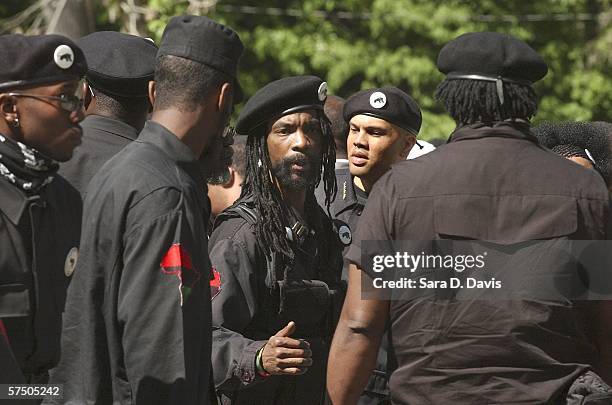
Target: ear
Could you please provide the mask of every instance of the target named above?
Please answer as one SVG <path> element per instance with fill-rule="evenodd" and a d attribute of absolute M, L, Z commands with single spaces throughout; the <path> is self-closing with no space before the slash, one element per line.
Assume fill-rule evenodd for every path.
<path fill-rule="evenodd" d="M 234 169 L 230 166 L 228 169 L 228 170 L 230 174 L 230 180 L 221 186 L 225 189 L 229 189 L 232 188 L 234 184 L 237 179 L 236 173 Z"/>
<path fill-rule="evenodd" d="M 16 101 L 17 101 L 16 97 L 10 96 L 3 92 L 0 96 L 0 113 L 5 122 L 10 126 L 13 126 L 15 122 L 18 122 L 19 115 Z"/>
<path fill-rule="evenodd" d="M 233 86 L 229 83 L 224 83 L 220 89 L 219 96 L 217 102 L 217 107 L 218 111 L 225 112 L 229 113 L 231 111 L 231 107 L 233 103 Z"/>
<path fill-rule="evenodd" d="M 84 98 L 84 106 L 85 110 L 89 110 L 90 104 L 94 109 L 95 105 L 95 101 L 94 97 L 93 92 L 90 86 L 87 83 Z"/>
<path fill-rule="evenodd" d="M 149 81 L 148 86 L 148 95 L 151 106 L 154 106 L 156 97 L 156 85 L 155 81 Z"/>
<path fill-rule="evenodd" d="M 411 132 L 406 132 L 403 137 L 404 139 L 404 143 L 403 147 L 401 151 L 401 156 L 404 161 L 407 157 L 411 149 L 415 146 L 416 142 L 416 136 L 410 133 Z"/>

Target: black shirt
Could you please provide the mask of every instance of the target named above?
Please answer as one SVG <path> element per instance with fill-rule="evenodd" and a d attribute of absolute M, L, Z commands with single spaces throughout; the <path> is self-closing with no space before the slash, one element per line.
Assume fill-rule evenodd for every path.
<path fill-rule="evenodd" d="M 64 402 L 86 403 L 159 404 L 207 404 L 211 348 L 211 326 L 209 280 L 211 271 L 207 253 L 206 227 L 208 214 L 205 196 L 205 187 L 196 158 L 187 146 L 160 124 L 149 121 L 136 141 L 127 146 L 105 165 L 90 182 L 84 208 L 81 254 L 68 295 L 62 342 L 62 360 L 50 378 L 53 383 L 64 384 Z"/>
<path fill-rule="evenodd" d="M 82 144 L 76 148 L 72 158 L 67 162 L 61 164 L 59 173 L 67 179 L 79 192 L 83 197 L 89 183 L 98 170 L 112 157 L 132 141 L 137 138 L 138 132 L 135 128 L 121 121 L 97 115 L 88 115 L 80 124 L 83 130 Z"/>
<path fill-rule="evenodd" d="M 607 191 L 600 176 L 539 146 L 535 137 L 524 127 L 519 129 L 510 123 L 500 123 L 492 127 L 476 125 L 457 130 L 446 145 L 419 159 L 396 164 L 375 184 L 362 217 L 358 231 L 347 257 L 362 268 L 362 241 L 465 239 L 518 241 L 561 238 L 580 239 L 605 239 L 605 225 L 609 219 Z M 578 314 L 570 301 L 560 303 L 523 300 L 502 301 L 444 300 L 425 297 L 416 300 L 390 301 L 391 336 L 398 365 L 390 380 L 391 399 L 393 404 L 561 403 L 572 381 L 592 364 L 593 348 L 579 328 Z"/>

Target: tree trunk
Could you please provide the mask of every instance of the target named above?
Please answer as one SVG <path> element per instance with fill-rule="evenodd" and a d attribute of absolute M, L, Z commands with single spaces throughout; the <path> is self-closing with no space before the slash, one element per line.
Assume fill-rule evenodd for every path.
<path fill-rule="evenodd" d="M 95 31 L 95 20 L 93 14 L 93 9 L 91 0 L 58 0 L 53 3 L 54 7 L 48 7 L 44 12 L 45 20 L 47 24 L 46 34 L 51 34 L 51 33 L 64 35 L 72 39 L 76 39 Z"/>

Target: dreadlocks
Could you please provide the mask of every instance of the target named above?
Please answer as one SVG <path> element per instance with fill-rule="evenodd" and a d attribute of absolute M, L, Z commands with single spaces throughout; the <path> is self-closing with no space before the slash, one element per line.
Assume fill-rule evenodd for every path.
<path fill-rule="evenodd" d="M 495 82 L 463 79 L 445 79 L 438 87 L 435 94 L 436 99 L 441 100 L 449 113 L 459 125 L 465 125 L 480 122 L 485 124 L 519 118 L 529 120 L 535 113 L 537 109 L 537 96 L 531 86 L 508 82 L 503 82 L 503 91 L 506 99 L 503 105 L 499 103 Z"/>
<path fill-rule="evenodd" d="M 285 220 L 289 213 L 287 205 L 283 200 L 279 191 L 272 179 L 270 158 L 266 144 L 267 136 L 264 126 L 259 126 L 250 133 L 247 140 L 246 153 L 246 161 L 247 173 L 245 182 L 242 189 L 241 197 L 252 196 L 259 216 L 256 228 L 256 236 L 262 246 L 267 247 L 266 255 L 274 251 L 290 256 L 291 249 L 286 234 L 285 227 L 292 224 L 287 224 Z M 323 142 L 322 148 L 321 165 L 324 174 L 319 171 L 314 185 L 307 190 L 306 205 L 306 212 L 314 209 L 317 203 L 314 197 L 314 190 L 321 180 L 323 181 L 327 211 L 329 212 L 329 207 L 336 195 L 337 189 L 335 174 L 335 145 L 332 134 L 330 122 L 323 113 L 318 113 Z"/>

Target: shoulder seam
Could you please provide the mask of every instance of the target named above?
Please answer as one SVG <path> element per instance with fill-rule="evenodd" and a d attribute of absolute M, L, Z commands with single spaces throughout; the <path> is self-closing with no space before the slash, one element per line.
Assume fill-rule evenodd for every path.
<path fill-rule="evenodd" d="M 148 197 L 157 192 L 164 190 L 168 190 L 168 189 L 177 191 L 180 195 L 182 195 L 183 191 L 175 186 L 165 185 L 164 186 L 160 186 L 149 191 L 131 204 L 128 208 L 128 209 L 132 209 L 139 204 Z"/>

